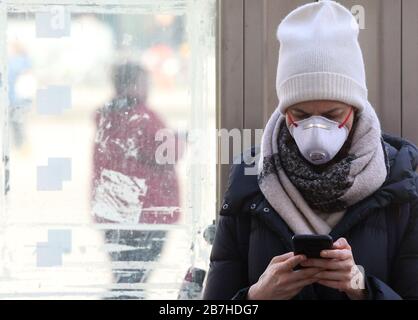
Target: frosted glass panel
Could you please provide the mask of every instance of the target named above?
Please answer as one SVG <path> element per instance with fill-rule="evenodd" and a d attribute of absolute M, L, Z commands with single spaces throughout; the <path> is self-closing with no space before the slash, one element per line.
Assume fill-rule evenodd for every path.
<path fill-rule="evenodd" d="M 199 299 L 209 257 L 210 246 L 203 237 L 204 230 L 215 219 L 215 171 L 216 167 L 215 104 L 215 0 L 135 1 L 90 1 L 88 6 L 81 1 L 21 1 L 0 2 L 1 131 L 3 160 L 1 164 L 0 277 L 0 298 L 85 299 Z"/>

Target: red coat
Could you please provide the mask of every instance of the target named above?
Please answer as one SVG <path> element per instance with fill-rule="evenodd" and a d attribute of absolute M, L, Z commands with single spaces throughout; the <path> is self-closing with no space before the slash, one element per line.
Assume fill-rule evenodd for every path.
<path fill-rule="evenodd" d="M 92 188 L 92 209 L 96 222 L 147 223 L 169 224 L 177 222 L 180 216 L 180 192 L 174 164 L 159 165 L 155 159 L 155 152 L 161 141 L 155 141 L 156 132 L 167 127 L 157 114 L 142 104 L 128 106 L 115 101 L 96 112 L 95 119 L 97 130 L 95 138 L 93 159 L 94 163 L 94 168 Z"/>

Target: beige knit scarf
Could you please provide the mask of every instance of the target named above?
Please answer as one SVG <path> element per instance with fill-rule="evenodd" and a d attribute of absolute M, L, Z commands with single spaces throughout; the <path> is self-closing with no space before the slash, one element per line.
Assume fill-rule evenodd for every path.
<path fill-rule="evenodd" d="M 282 167 L 277 165 L 278 161 L 273 160 L 281 155 L 278 149 L 278 136 L 282 122 L 286 119 L 277 108 L 271 116 L 267 123 L 262 137 L 260 155 L 258 166 L 258 183 L 261 190 L 267 200 L 288 225 L 295 234 L 328 234 L 343 216 L 346 209 L 331 213 L 320 212 L 311 208 L 305 200 L 302 194 L 292 183 Z M 373 107 L 369 103 L 358 117 L 356 126 L 353 133 L 349 154 L 351 158 L 348 176 L 350 187 L 339 196 L 338 201 L 345 204 L 346 208 L 364 199 L 381 187 L 387 177 L 386 159 L 382 143 L 380 123 Z"/>

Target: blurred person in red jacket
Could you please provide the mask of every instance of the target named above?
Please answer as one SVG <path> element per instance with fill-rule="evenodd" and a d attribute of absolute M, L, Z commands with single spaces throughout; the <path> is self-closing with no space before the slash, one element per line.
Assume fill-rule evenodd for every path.
<path fill-rule="evenodd" d="M 120 261 L 151 262 L 159 258 L 167 235 L 166 230 L 147 229 L 147 224 L 173 224 L 178 222 L 180 217 L 180 192 L 175 165 L 182 151 L 177 149 L 178 140 L 176 134 L 170 147 L 177 151 L 174 163 L 160 164 L 156 162 L 156 151 L 162 142 L 155 140 L 158 130 L 167 129 L 161 118 L 147 106 L 147 97 L 149 89 L 149 80 L 148 73 L 139 64 L 127 63 L 113 67 L 112 78 L 116 94 L 113 100 L 95 113 L 95 119 L 97 130 L 94 143 L 94 164 L 92 188 L 92 212 L 96 223 L 124 224 L 123 228 L 111 227 L 105 230 L 105 238 L 112 261 Z M 116 283 L 143 283 L 148 279 L 151 271 L 146 265 L 142 267 L 126 268 L 112 268 Z M 121 294 L 113 294 L 117 298 L 141 298 L 144 290 L 134 290 L 128 294 L 124 288 Z"/>

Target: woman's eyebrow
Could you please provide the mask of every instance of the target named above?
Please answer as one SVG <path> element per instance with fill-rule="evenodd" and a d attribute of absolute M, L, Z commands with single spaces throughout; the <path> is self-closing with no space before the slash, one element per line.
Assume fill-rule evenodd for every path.
<path fill-rule="evenodd" d="M 322 112 L 325 114 L 329 114 L 339 111 L 344 111 L 342 109 L 337 107 L 337 108 L 332 109 L 328 111 Z"/>
<path fill-rule="evenodd" d="M 293 111 L 301 113 L 307 114 L 310 113 L 303 110 L 297 108 L 293 108 Z"/>
<path fill-rule="evenodd" d="M 329 114 L 340 111 L 341 112 L 345 110 L 341 109 L 343 108 L 337 107 L 335 108 L 334 108 L 330 110 L 322 112 L 322 114 Z M 310 114 L 310 112 L 302 110 L 302 109 L 297 108 L 293 108 L 292 112 L 298 112 L 304 114 Z"/>

